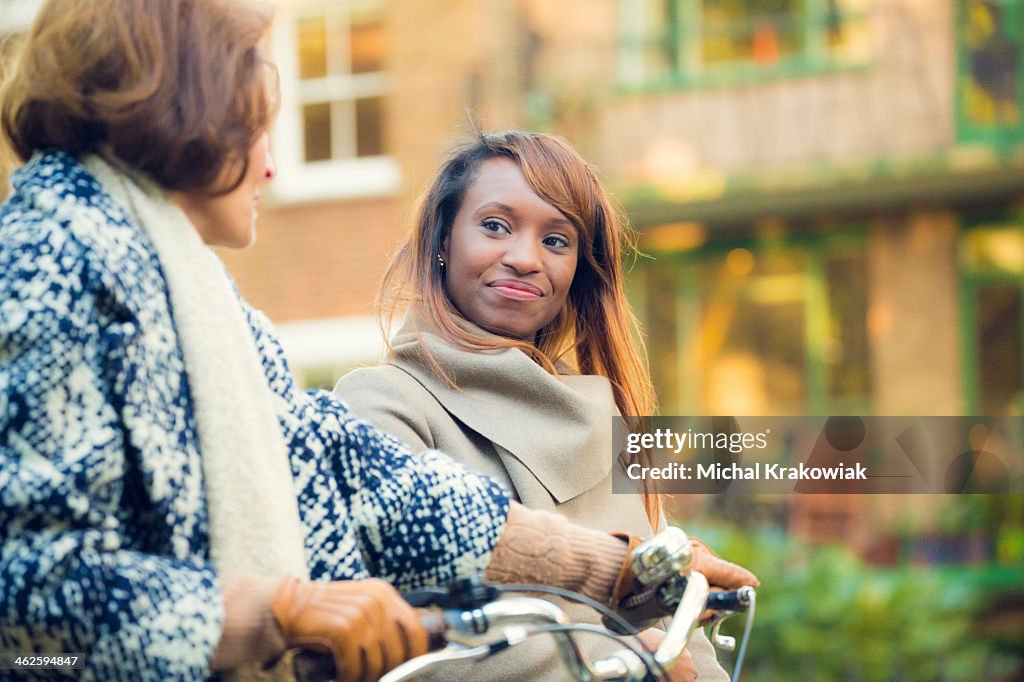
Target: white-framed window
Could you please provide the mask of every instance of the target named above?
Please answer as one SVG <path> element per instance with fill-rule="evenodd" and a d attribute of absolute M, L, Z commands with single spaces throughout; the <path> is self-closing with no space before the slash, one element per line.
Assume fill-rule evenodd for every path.
<path fill-rule="evenodd" d="M 277 4 L 270 48 L 280 73 L 281 107 L 274 130 L 273 152 L 279 173 L 271 191 L 281 201 L 360 197 L 392 193 L 398 189 L 400 177 L 398 166 L 388 154 L 387 130 L 389 34 L 384 7 L 380 1 L 354 0 L 347 2 L 281 2 Z"/>

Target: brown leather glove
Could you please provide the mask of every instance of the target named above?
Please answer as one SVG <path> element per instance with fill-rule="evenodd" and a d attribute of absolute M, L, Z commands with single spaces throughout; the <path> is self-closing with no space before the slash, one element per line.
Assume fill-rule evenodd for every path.
<path fill-rule="evenodd" d="M 703 573 L 712 589 L 737 589 L 743 585 L 759 586 L 759 581 L 753 573 L 742 567 L 722 559 L 702 541 L 691 536 L 689 539 L 693 556 L 689 569 Z M 625 534 L 612 534 L 617 538 L 626 543 L 628 548 L 612 591 L 609 606 L 621 612 L 624 608 L 631 612 L 630 618 L 636 626 L 651 625 L 657 617 L 663 615 L 651 606 L 639 606 L 635 598 L 630 600 L 632 604 L 624 604 L 623 601 L 643 591 L 643 586 L 637 581 L 631 566 L 633 553 L 642 540 L 636 537 Z M 707 622 L 715 613 L 711 611 L 705 611 L 701 617 L 701 622 Z"/>
<path fill-rule="evenodd" d="M 700 540 L 690 535 L 689 539 L 693 554 L 691 569 L 700 572 L 708 579 L 709 585 L 729 590 L 733 590 L 746 585 L 756 587 L 760 585 L 758 578 L 751 572 L 743 567 L 720 558 L 716 553 Z"/>
<path fill-rule="evenodd" d="M 631 565 L 634 551 L 643 540 L 635 536 L 624 533 L 612 533 L 611 535 L 626 543 L 627 549 L 615 583 L 611 593 L 611 598 L 608 605 L 613 609 L 617 609 L 623 599 L 634 594 L 642 588 L 634 573 Z"/>
<path fill-rule="evenodd" d="M 279 585 L 271 602 L 271 608 L 280 625 L 288 646 L 329 651 L 335 659 L 337 680 L 356 682 L 377 680 L 381 675 L 409 659 L 426 653 L 428 645 L 427 635 L 414 610 L 390 584 L 378 579 L 326 582 L 312 582 L 289 577 Z"/>
<path fill-rule="evenodd" d="M 633 627 L 640 629 L 649 628 L 665 615 L 657 605 L 656 600 L 651 599 L 653 592 L 646 590 L 636 577 L 631 565 L 634 551 L 642 541 L 640 538 L 622 533 L 615 533 L 611 535 L 626 544 L 626 552 L 616 580 L 612 588 L 608 606 L 625 618 Z M 617 632 L 622 632 L 616 623 L 606 617 L 603 620 L 605 626 Z"/>

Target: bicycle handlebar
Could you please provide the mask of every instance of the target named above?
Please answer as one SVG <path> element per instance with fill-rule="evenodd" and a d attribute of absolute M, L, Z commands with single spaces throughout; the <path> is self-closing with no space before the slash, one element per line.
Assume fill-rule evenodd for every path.
<path fill-rule="evenodd" d="M 746 611 L 750 606 L 752 598 L 752 588 L 741 588 L 734 591 L 712 591 L 708 596 L 706 610 L 734 613 L 737 612 Z"/>
<path fill-rule="evenodd" d="M 626 647 L 602 659 L 588 663 L 571 635 L 571 630 L 601 629 L 593 626 L 571 623 L 560 608 L 551 602 L 533 597 L 516 597 L 492 601 L 462 609 L 421 609 L 420 618 L 430 637 L 431 652 L 404 663 L 382 677 L 380 682 L 402 682 L 460 660 L 479 660 L 503 651 L 538 633 L 549 633 L 554 637 L 559 655 L 572 679 L 593 680 L 639 680 L 647 678 L 650 664 L 634 651 Z M 729 592 L 710 592 L 703 574 L 692 572 L 686 578 L 688 587 L 683 593 L 662 642 L 652 656 L 660 669 L 669 669 L 681 655 L 692 634 L 699 626 L 699 618 L 706 609 L 720 609 L 730 613 L 742 611 L 751 603 L 753 591 L 747 588 Z M 333 658 L 325 652 L 305 651 L 295 657 L 295 670 L 297 678 L 306 682 L 325 682 L 334 678 L 335 671 Z"/>
<path fill-rule="evenodd" d="M 537 586 L 500 588 L 473 580 L 456 581 L 448 589 L 429 588 L 404 595 L 409 604 L 422 609 L 421 619 L 430 637 L 431 652 L 400 665 L 382 677 L 380 682 L 401 682 L 454 661 L 484 659 L 541 632 L 554 636 L 560 656 L 573 680 L 652 680 L 655 671 L 665 671 L 677 662 L 706 609 L 716 612 L 712 620 L 712 641 L 722 649 L 732 650 L 736 639 L 718 634 L 722 620 L 735 613 L 750 610 L 732 679 L 738 678 L 754 612 L 755 591 L 748 586 L 732 592 L 711 591 L 707 579 L 699 572 L 688 570 L 692 558 L 689 540 L 680 529 L 669 527 L 648 539 L 634 550 L 633 566 L 639 587 L 636 594 L 619 605 L 619 624 L 613 625 L 619 634 L 635 634 L 635 629 L 627 630 L 622 626 L 646 627 L 650 620 L 672 615 L 665 634 L 654 654 L 632 646 L 607 628 L 570 622 L 561 609 L 552 602 L 534 597 L 501 598 L 503 590 L 516 591 L 554 589 Z M 327 653 L 303 652 L 294 659 L 297 678 L 309 682 L 320 682 L 334 677 L 334 659 Z M 570 633 L 575 631 L 592 631 L 618 639 L 623 648 L 602 659 L 588 663 Z M 589 602 L 607 613 L 608 608 Z"/>

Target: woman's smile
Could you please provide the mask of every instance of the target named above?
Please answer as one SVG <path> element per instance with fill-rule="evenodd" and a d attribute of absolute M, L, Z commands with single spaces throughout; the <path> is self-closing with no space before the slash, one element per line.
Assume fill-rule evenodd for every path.
<path fill-rule="evenodd" d="M 499 295 L 512 300 L 529 301 L 535 300 L 544 296 L 543 292 L 535 286 L 525 282 L 517 280 L 504 279 L 491 282 L 488 286 L 495 290 Z"/>

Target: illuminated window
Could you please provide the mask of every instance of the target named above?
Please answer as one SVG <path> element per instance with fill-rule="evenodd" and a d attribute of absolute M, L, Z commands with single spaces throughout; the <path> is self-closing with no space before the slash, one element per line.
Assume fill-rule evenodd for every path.
<path fill-rule="evenodd" d="M 398 168 L 388 156 L 388 89 L 389 27 L 383 5 L 378 2 L 360 1 L 341 3 L 309 2 L 280 4 L 276 15 L 272 50 L 281 72 L 282 106 L 275 134 L 274 154 L 280 170 L 274 187 L 288 198 L 332 198 L 394 192 L 398 185 Z"/>
<path fill-rule="evenodd" d="M 331 159 L 376 156 L 384 154 L 383 126 L 381 120 L 384 114 L 383 95 L 387 87 L 384 70 L 387 42 L 386 30 L 378 12 L 351 13 L 339 11 L 300 18 L 296 25 L 299 72 L 298 91 L 302 109 L 305 162 L 313 162 Z"/>
<path fill-rule="evenodd" d="M 961 304 L 961 333 L 967 413 L 985 415 L 1021 414 L 1024 409 L 1024 284 L 1024 221 L 1010 220 L 975 225 L 962 234 L 960 244 Z"/>
<path fill-rule="evenodd" d="M 702 414 L 761 415 L 857 413 L 869 409 L 872 389 L 866 321 L 866 257 L 863 244 L 857 236 L 837 237 L 796 245 L 753 243 L 709 246 L 682 257 L 663 256 L 644 266 L 644 283 L 648 293 L 640 309 L 647 334 L 652 374 L 663 414 Z"/>
<path fill-rule="evenodd" d="M 667 84 L 698 85 L 780 75 L 819 72 L 823 69 L 866 64 L 870 57 L 869 0 L 621 0 L 622 50 L 620 60 L 620 77 L 625 85 Z"/>

